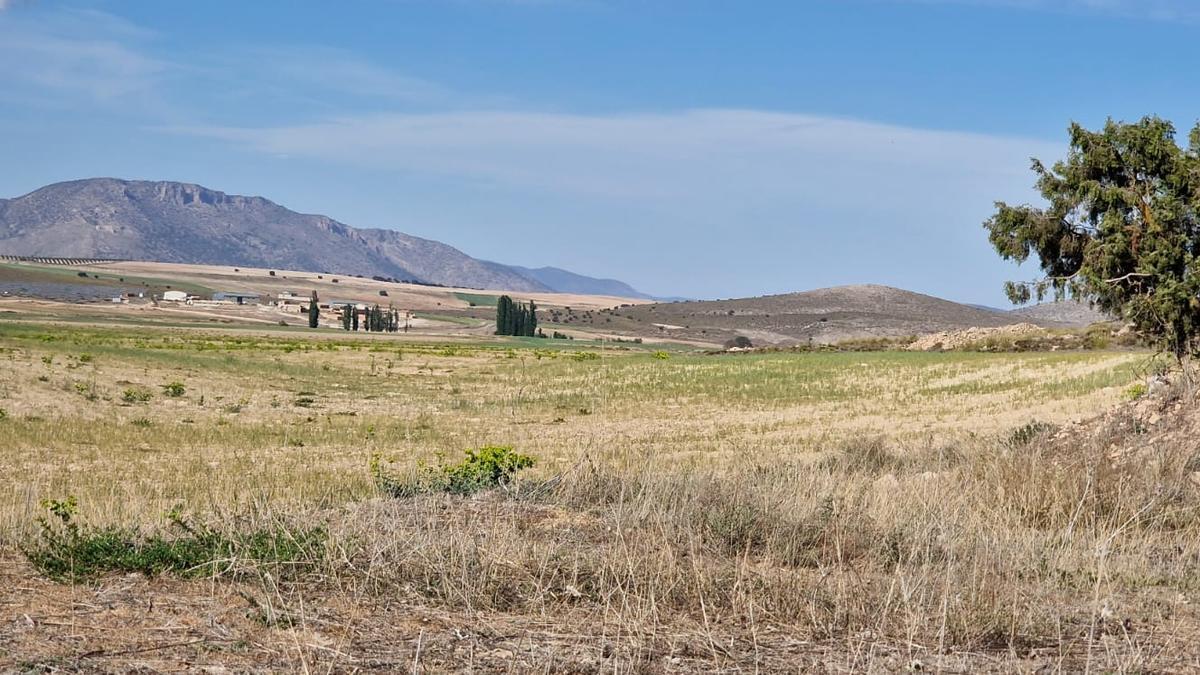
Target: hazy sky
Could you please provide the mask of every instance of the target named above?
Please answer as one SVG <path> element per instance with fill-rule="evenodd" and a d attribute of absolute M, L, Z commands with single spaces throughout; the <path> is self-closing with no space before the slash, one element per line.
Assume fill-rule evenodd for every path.
<path fill-rule="evenodd" d="M 0 0 L 0 196 L 18 196 L 50 182 L 96 176 L 189 181 L 232 193 L 262 195 L 295 210 L 326 214 L 354 226 L 392 228 L 450 243 L 475 256 L 529 266 L 551 265 L 627 281 L 647 293 L 729 298 L 872 281 L 964 301 L 1002 305 L 1001 281 L 1032 274 L 997 259 L 980 226 L 995 200 L 1033 201 L 1028 158 L 1061 156 L 1070 119 L 1097 126 L 1108 116 L 1130 120 L 1152 112 L 1173 120 L 1186 133 L 1200 113 L 1200 2 L 1185 0 L 399 0 L 371 2 L 218 2 Z"/>

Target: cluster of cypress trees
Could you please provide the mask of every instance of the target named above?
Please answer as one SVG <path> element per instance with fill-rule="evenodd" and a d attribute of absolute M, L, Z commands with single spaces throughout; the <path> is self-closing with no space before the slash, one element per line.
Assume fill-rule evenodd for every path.
<path fill-rule="evenodd" d="M 346 304 L 342 312 L 342 325 L 345 330 L 352 331 L 357 331 L 361 328 L 369 332 L 397 332 L 401 329 L 400 312 L 390 305 L 387 309 L 383 309 L 377 304 L 366 310 L 365 315 L 361 321 L 353 304 Z"/>
<path fill-rule="evenodd" d="M 535 336 L 537 331 L 536 305 L 532 300 L 527 304 L 516 302 L 510 297 L 502 294 L 497 303 L 496 324 L 495 334 L 499 335 L 522 336 Z"/>

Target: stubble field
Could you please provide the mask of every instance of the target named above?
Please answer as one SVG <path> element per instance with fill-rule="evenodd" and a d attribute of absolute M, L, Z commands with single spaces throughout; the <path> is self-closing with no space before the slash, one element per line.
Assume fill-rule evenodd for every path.
<path fill-rule="evenodd" d="M 220 667 L 263 671 L 512 670 L 608 671 L 995 669 L 1153 668 L 1191 657 L 1173 647 L 1194 633 L 1188 598 L 1200 582 L 1189 563 L 1200 548 L 1189 457 L 1172 453 L 1118 467 L 1102 460 L 1110 438 L 1062 447 L 1046 430 L 1095 415 L 1121 401 L 1152 365 L 1145 353 L 821 353 L 717 355 L 533 342 L 422 343 L 341 336 L 9 324 L 0 327 L 0 534 L 1 582 L 0 667 L 114 670 Z M 169 543 L 205 531 L 239 542 L 197 569 L 131 576 L 72 549 L 57 575 L 30 562 L 64 526 L 45 506 L 72 496 L 78 502 L 69 522 L 87 532 L 112 525 Z M 471 495 L 434 494 L 397 498 L 382 494 L 369 468 L 375 456 L 396 476 L 488 444 L 511 446 L 538 462 L 502 488 Z M 276 538 L 266 552 L 245 543 L 262 531 Z"/>

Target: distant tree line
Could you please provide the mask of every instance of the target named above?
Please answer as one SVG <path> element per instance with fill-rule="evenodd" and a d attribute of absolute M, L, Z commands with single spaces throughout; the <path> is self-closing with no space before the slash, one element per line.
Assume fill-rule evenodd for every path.
<path fill-rule="evenodd" d="M 348 331 L 357 331 L 361 329 L 371 332 L 396 332 L 401 329 L 400 312 L 390 305 L 385 310 L 377 304 L 370 308 L 366 309 L 361 320 L 354 304 L 346 304 L 342 311 L 342 328 Z"/>
<path fill-rule="evenodd" d="M 496 323 L 495 334 L 500 335 L 533 337 L 537 335 L 537 327 L 536 306 L 531 299 L 527 304 L 516 302 L 508 295 L 501 295 L 497 302 Z"/>

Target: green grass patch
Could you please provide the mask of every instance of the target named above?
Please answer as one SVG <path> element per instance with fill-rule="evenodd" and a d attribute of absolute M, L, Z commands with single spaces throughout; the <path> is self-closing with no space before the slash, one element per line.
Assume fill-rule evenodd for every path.
<path fill-rule="evenodd" d="M 498 296 L 492 295 L 456 292 L 455 297 L 477 307 L 496 307 L 498 303 Z"/>
<path fill-rule="evenodd" d="M 40 519 L 37 540 L 23 548 L 26 557 L 42 574 L 59 581 L 83 581 L 108 573 L 141 573 L 149 576 L 168 573 L 184 576 L 214 576 L 235 575 L 249 567 L 272 566 L 281 572 L 304 566 L 314 559 L 325 539 L 325 530 L 317 528 L 293 532 L 280 527 L 243 532 L 226 533 L 186 521 L 177 510 L 167 514 L 176 534 L 143 534 L 135 528 L 116 526 L 92 527 L 76 521 L 77 503 L 73 497 L 65 500 L 50 500 L 43 503 L 50 515 Z"/>
<path fill-rule="evenodd" d="M 474 327 L 480 326 L 488 322 L 483 320 L 464 316 L 457 316 L 440 314 L 420 313 L 414 313 L 414 317 L 427 320 L 450 323 L 458 325 Z"/>

